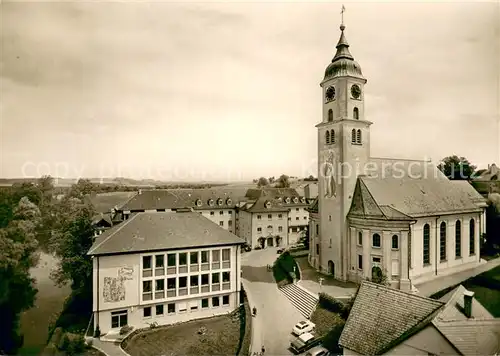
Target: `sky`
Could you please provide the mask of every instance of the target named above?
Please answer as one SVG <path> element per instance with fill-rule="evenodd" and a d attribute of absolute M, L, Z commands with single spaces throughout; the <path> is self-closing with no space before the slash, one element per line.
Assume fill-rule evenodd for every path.
<path fill-rule="evenodd" d="M 243 180 L 283 174 L 302 177 L 317 174 L 317 127 L 322 115 L 322 93 L 319 84 L 334 54 L 339 35 L 341 2 L 264 2 L 70 1 L 1 1 L 0 108 L 0 177 L 32 177 L 48 174 L 57 177 L 123 177 L 177 181 L 182 180 Z M 500 2 L 352 2 L 346 1 L 344 19 L 350 50 L 368 81 L 365 87 L 365 118 L 371 121 L 371 156 L 438 160 L 453 154 L 464 156 L 481 168 L 500 159 Z"/>

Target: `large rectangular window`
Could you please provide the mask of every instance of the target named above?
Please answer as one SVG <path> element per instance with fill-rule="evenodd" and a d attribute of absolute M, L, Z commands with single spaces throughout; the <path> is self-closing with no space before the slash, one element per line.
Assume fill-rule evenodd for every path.
<path fill-rule="evenodd" d="M 207 263 L 209 262 L 208 257 L 209 259 L 208 252 L 210 251 L 201 251 L 201 263 Z"/>
<path fill-rule="evenodd" d="M 445 262 L 447 254 L 446 251 L 447 244 L 446 243 L 447 236 L 446 231 L 446 223 L 444 222 L 443 221 L 440 225 L 440 260 Z"/>
<path fill-rule="evenodd" d="M 144 281 L 142 282 L 143 286 L 143 290 L 142 292 L 143 300 L 147 301 L 148 300 L 152 300 L 152 281 Z"/>
<path fill-rule="evenodd" d="M 423 230 L 423 264 L 426 265 L 430 264 L 430 226 L 429 224 L 425 224 Z"/>
<path fill-rule="evenodd" d="M 169 253 L 167 256 L 167 266 L 170 267 L 175 267 L 176 265 L 176 254 L 174 253 Z"/>
<path fill-rule="evenodd" d="M 119 310 L 121 311 L 117 311 L 111 312 L 111 327 L 114 328 L 119 328 L 127 325 L 128 321 L 128 314 L 127 310 Z"/>
<path fill-rule="evenodd" d="M 179 265 L 182 266 L 187 265 L 187 253 L 179 253 Z"/>
<path fill-rule="evenodd" d="M 165 280 L 163 279 L 158 279 L 156 280 L 155 281 L 155 299 L 161 299 L 165 297 L 164 291 L 165 289 Z"/>

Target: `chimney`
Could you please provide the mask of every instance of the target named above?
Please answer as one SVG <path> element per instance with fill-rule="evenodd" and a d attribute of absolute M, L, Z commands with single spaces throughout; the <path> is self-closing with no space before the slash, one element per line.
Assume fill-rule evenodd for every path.
<path fill-rule="evenodd" d="M 463 295 L 464 299 L 464 312 L 467 318 L 471 318 L 472 316 L 472 301 L 474 297 L 474 292 L 466 290 Z"/>

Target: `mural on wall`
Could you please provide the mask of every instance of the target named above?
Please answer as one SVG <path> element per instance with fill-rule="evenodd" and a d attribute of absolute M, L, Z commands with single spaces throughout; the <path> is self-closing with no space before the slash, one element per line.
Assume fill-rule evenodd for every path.
<path fill-rule="evenodd" d="M 109 303 L 113 303 L 117 302 L 124 301 L 126 296 L 125 281 L 133 279 L 133 267 L 120 267 L 117 273 L 118 277 L 104 277 L 103 296 L 104 302 Z"/>
<path fill-rule="evenodd" d="M 336 191 L 337 185 L 335 179 L 335 173 L 336 165 L 335 154 L 333 150 L 329 150 L 324 153 L 322 171 L 324 183 L 324 196 L 328 198 L 336 197 Z"/>

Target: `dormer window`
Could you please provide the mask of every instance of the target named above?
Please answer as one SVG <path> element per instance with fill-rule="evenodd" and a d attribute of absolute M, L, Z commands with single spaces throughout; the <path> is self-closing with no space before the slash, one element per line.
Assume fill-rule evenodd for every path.
<path fill-rule="evenodd" d="M 330 140 L 331 144 L 334 144 L 335 142 L 335 132 L 332 128 L 330 131 Z"/>
<path fill-rule="evenodd" d="M 351 137 L 352 143 L 356 143 L 356 130 L 354 129 L 352 129 Z"/>
<path fill-rule="evenodd" d="M 358 144 L 361 144 L 362 136 L 361 131 L 359 128 L 357 131 L 356 140 Z"/>
<path fill-rule="evenodd" d="M 329 130 L 327 130 L 325 136 L 325 140 L 327 145 L 331 144 L 330 143 L 330 134 Z"/>
<path fill-rule="evenodd" d="M 356 106 L 353 110 L 353 119 L 358 120 L 359 120 L 359 110 Z"/>
<path fill-rule="evenodd" d="M 333 120 L 333 111 L 334 110 L 330 109 L 328 111 L 328 122 L 332 122 Z"/>

